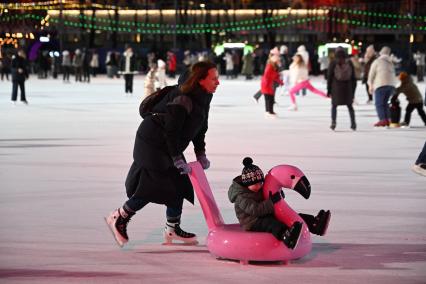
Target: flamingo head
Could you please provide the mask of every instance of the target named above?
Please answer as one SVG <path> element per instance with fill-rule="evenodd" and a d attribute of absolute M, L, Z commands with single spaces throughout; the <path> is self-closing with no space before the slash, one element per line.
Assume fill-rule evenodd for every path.
<path fill-rule="evenodd" d="M 268 173 L 265 178 L 265 188 L 276 187 L 278 189 L 282 187 L 294 190 L 304 197 L 306 199 L 310 198 L 311 188 L 310 183 L 302 171 L 298 168 L 294 166 L 288 165 L 279 165 L 272 168 Z"/>

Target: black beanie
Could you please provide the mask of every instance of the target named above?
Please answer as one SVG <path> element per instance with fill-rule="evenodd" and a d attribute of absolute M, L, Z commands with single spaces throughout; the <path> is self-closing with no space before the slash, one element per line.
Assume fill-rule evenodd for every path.
<path fill-rule="evenodd" d="M 264 176 L 262 171 L 258 166 L 254 165 L 253 164 L 253 160 L 249 157 L 247 157 L 243 159 L 243 163 L 244 167 L 241 175 L 242 183 L 245 186 L 249 186 L 264 181 Z"/>

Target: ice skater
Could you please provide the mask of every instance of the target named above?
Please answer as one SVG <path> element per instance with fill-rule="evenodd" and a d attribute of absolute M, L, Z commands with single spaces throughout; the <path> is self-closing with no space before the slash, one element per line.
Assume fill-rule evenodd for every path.
<path fill-rule="evenodd" d="M 29 105 L 26 98 L 25 87 L 25 80 L 29 78 L 28 71 L 28 65 L 25 54 L 24 50 L 19 50 L 17 54 L 12 57 L 11 66 L 12 88 L 11 102 L 16 106 L 16 102 L 18 94 L 18 85 L 20 89 L 20 98 L 22 103 Z"/>
<path fill-rule="evenodd" d="M 133 92 L 133 82 L 134 76 L 137 72 L 136 60 L 136 56 L 134 55 L 133 50 L 130 46 L 128 46 L 121 59 L 120 66 L 120 74 L 124 74 L 125 86 L 125 91 L 126 95 L 128 93 L 132 94 Z"/>
<path fill-rule="evenodd" d="M 279 69 L 280 63 L 280 59 L 278 49 L 276 53 L 271 55 L 268 61 L 263 75 L 261 81 L 261 92 L 264 96 L 265 102 L 265 108 L 266 112 L 265 113 L 266 117 L 276 117 L 276 113 L 274 112 L 275 94 L 277 85 L 282 86 L 283 82 L 280 77 Z"/>
<path fill-rule="evenodd" d="M 312 92 L 325 98 L 327 98 L 327 94 L 313 87 L 309 80 L 308 70 L 307 66 L 304 61 L 302 55 L 296 54 L 293 58 L 293 62 L 290 66 L 289 72 L 290 74 L 290 81 L 291 87 L 289 92 L 292 103 L 288 110 L 297 110 L 298 108 L 296 102 L 296 98 L 295 94 L 301 90 L 306 88 Z"/>
<path fill-rule="evenodd" d="M 346 105 L 349 112 L 351 124 L 351 129 L 355 131 L 356 130 L 355 113 L 353 106 L 355 92 L 357 81 L 355 74 L 354 67 L 351 61 L 347 57 L 346 53 L 343 48 L 337 48 L 335 55 L 335 60 L 330 65 L 328 71 L 327 82 L 328 96 L 332 99 L 331 103 L 332 105 L 331 114 L 332 120 L 330 128 L 334 131 L 336 127 L 337 109 L 337 105 Z"/>
<path fill-rule="evenodd" d="M 399 77 L 401 84 L 396 90 L 396 94 L 392 97 L 391 101 L 393 102 L 397 100 L 399 94 L 403 93 L 406 97 L 408 101 L 408 104 L 406 108 L 404 120 L 399 126 L 405 127 L 409 127 L 411 119 L 411 113 L 416 109 L 426 127 L 426 114 L 424 110 L 423 103 L 423 99 L 421 94 L 418 88 L 413 81 L 410 75 L 405 72 L 400 72 Z"/>
<path fill-rule="evenodd" d="M 378 122 L 374 124 L 374 127 L 388 127 L 390 123 L 390 117 L 388 103 L 390 97 L 394 94 L 395 90 L 395 68 L 391 58 L 391 50 L 388 46 L 383 46 L 380 52 L 380 57 L 375 60 L 374 61 L 371 66 L 368 77 L 368 84 L 370 93 L 374 94 L 374 98 L 376 110 L 379 120 Z"/>
<path fill-rule="evenodd" d="M 123 206 L 112 212 L 105 219 L 117 242 L 121 246 L 128 242 L 127 226 L 132 216 L 149 203 L 166 204 L 166 225 L 164 231 L 164 238 L 167 243 L 178 240 L 188 243 L 196 243 L 196 235 L 185 231 L 180 226 L 182 210 L 184 198 L 194 204 L 194 195 L 192 185 L 187 174 L 192 170 L 186 161 L 183 153 L 192 140 L 197 159 L 205 170 L 210 167 L 210 163 L 206 156 L 205 145 L 205 137 L 208 127 L 208 118 L 211 99 L 219 83 L 216 65 L 210 62 L 199 62 L 194 65 L 189 73 L 188 78 L 164 97 L 153 109 L 154 113 L 144 118 L 137 131 L 133 155 L 134 161 L 130 169 L 125 183 L 128 199 Z"/>

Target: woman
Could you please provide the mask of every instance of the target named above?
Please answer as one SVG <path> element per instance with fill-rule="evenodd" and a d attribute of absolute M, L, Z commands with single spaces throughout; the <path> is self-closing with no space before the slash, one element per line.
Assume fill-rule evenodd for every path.
<path fill-rule="evenodd" d="M 196 241 L 196 235 L 183 231 L 180 227 L 180 222 L 183 202 L 186 198 L 189 202 L 194 203 L 194 195 L 191 183 L 187 175 L 192 169 L 187 165 L 183 153 L 192 140 L 197 159 L 205 170 L 211 165 L 205 154 L 205 134 L 208 128 L 208 118 L 210 103 L 212 96 L 219 84 L 216 64 L 209 62 L 199 62 L 193 66 L 185 81 L 167 94 L 153 109 L 154 114 L 145 118 L 140 125 L 136 135 L 133 157 L 134 161 L 130 169 L 125 183 L 128 199 L 122 207 L 112 212 L 106 220 L 118 243 L 121 247 L 128 241 L 127 230 L 127 224 L 132 216 L 150 202 L 167 205 L 166 215 L 167 221 L 164 236 L 167 242 L 174 240 L 181 240 L 187 243 L 192 243 Z"/>
<path fill-rule="evenodd" d="M 290 66 L 289 72 L 290 76 L 290 83 L 292 87 L 289 92 L 292 103 L 288 110 L 297 110 L 296 99 L 295 94 L 303 89 L 307 89 L 314 93 L 319 95 L 323 97 L 328 97 L 325 93 L 313 87 L 309 80 L 308 69 L 307 65 L 306 65 L 302 55 L 298 53 L 293 57 L 293 62 Z"/>
<path fill-rule="evenodd" d="M 279 51 L 278 54 L 271 55 L 268 61 L 263 75 L 261 81 L 261 92 L 264 96 L 265 100 L 265 107 L 266 113 L 264 114 L 268 117 L 277 117 L 273 109 L 274 104 L 275 100 L 275 93 L 276 87 L 275 89 L 274 82 L 282 86 L 284 82 L 280 78 L 279 70 L 280 62 Z"/>
<path fill-rule="evenodd" d="M 351 129 L 355 131 L 356 130 L 355 113 L 352 105 L 353 103 L 356 85 L 356 79 L 354 67 L 351 61 L 346 58 L 346 52 L 342 48 L 338 48 L 335 53 L 335 60 L 331 64 L 328 71 L 328 78 L 327 82 L 328 96 L 331 96 L 332 102 L 332 108 L 331 112 L 332 122 L 330 127 L 333 131 L 336 127 L 337 107 L 339 105 L 346 105 L 350 115 L 351 125 Z"/>

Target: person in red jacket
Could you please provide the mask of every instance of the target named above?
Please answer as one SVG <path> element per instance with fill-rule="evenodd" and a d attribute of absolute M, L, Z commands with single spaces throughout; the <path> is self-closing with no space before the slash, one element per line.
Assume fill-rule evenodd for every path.
<path fill-rule="evenodd" d="M 176 70 L 176 55 L 172 52 L 171 51 L 167 52 L 168 57 L 167 60 L 167 62 L 169 75 L 171 78 L 175 78 Z"/>
<path fill-rule="evenodd" d="M 275 100 L 275 91 L 274 84 L 275 82 L 282 86 L 284 82 L 280 78 L 279 71 L 280 57 L 276 55 L 271 55 L 268 61 L 263 75 L 261 81 L 261 92 L 264 96 L 265 100 L 265 107 L 266 111 L 265 115 L 268 117 L 277 117 L 273 109 L 274 104 Z"/>

